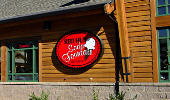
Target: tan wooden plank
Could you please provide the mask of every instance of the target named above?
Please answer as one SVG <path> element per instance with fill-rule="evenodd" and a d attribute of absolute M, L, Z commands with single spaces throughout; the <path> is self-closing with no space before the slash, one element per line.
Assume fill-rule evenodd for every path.
<path fill-rule="evenodd" d="M 54 54 L 51 52 L 44 52 L 42 55 L 42 57 L 52 57 Z"/>
<path fill-rule="evenodd" d="M 98 63 L 99 64 L 105 63 L 104 64 L 106 63 L 107 64 L 115 64 L 115 59 L 100 59 Z"/>
<path fill-rule="evenodd" d="M 153 78 L 153 74 L 151 73 L 134 73 L 134 78 Z"/>
<path fill-rule="evenodd" d="M 133 62 L 141 62 L 139 61 L 143 62 L 147 62 L 152 61 L 152 57 L 141 57 L 139 58 L 133 58 Z"/>
<path fill-rule="evenodd" d="M 132 22 L 127 23 L 128 27 L 128 28 L 133 27 L 148 26 L 152 24 L 151 23 L 150 20 L 146 20 L 144 21 Z"/>
<path fill-rule="evenodd" d="M 43 78 L 43 82 L 115 82 L 115 78 L 114 77 L 112 78 L 100 77 L 102 78 L 91 78 L 93 79 L 87 78 L 70 78 L 64 79 L 66 78 Z"/>
<path fill-rule="evenodd" d="M 129 38 L 129 42 L 133 42 L 142 41 L 151 41 L 152 37 L 151 39 L 151 36 L 144 36 L 140 37 L 135 37 Z"/>
<path fill-rule="evenodd" d="M 46 49 L 47 47 L 47 49 L 54 48 L 56 44 L 50 44 L 50 43 L 47 45 L 42 45 L 42 49 Z"/>
<path fill-rule="evenodd" d="M 149 68 L 134 68 L 134 72 L 142 72 L 140 73 L 151 72 L 152 73 L 153 72 L 152 67 L 147 67 Z"/>
<path fill-rule="evenodd" d="M 107 69 L 91 69 L 83 73 L 84 74 L 96 74 L 109 73 L 114 73 L 115 72 L 115 68 L 109 68 Z M 65 74 L 58 70 L 42 70 L 42 74 L 48 73 L 51 74 L 49 73 L 54 74 Z"/>
<path fill-rule="evenodd" d="M 92 66 L 92 69 L 104 69 L 115 68 L 115 64 L 94 64 L 96 65 Z M 57 68 L 57 66 L 52 65 L 50 66 L 42 66 L 42 69 L 45 70 L 56 70 Z"/>
<path fill-rule="evenodd" d="M 150 11 L 148 10 L 144 11 L 140 11 L 136 12 L 129 12 L 125 14 L 127 14 L 127 18 L 137 17 L 142 16 L 150 16 Z"/>
<path fill-rule="evenodd" d="M 151 67 L 151 69 L 153 65 L 152 62 L 140 62 L 136 63 L 133 63 L 133 68 L 138 68 Z"/>
<path fill-rule="evenodd" d="M 115 59 L 115 55 L 111 54 L 103 54 L 102 58 L 107 59 Z"/>
<path fill-rule="evenodd" d="M 145 0 L 125 0 L 125 3 L 131 3 L 134 2 L 143 1 Z"/>
<path fill-rule="evenodd" d="M 108 54 L 113 53 L 116 52 L 111 50 L 113 49 L 104 49 L 104 52 L 105 54 L 110 53 Z"/>
<path fill-rule="evenodd" d="M 134 78 L 133 82 L 137 82 L 141 83 L 142 82 L 153 82 L 153 78 Z"/>
<path fill-rule="evenodd" d="M 49 48 L 51 49 L 42 49 L 42 53 L 47 52 L 52 52 L 53 50 L 53 48 Z"/>
<path fill-rule="evenodd" d="M 154 77 L 153 78 L 154 82 L 158 82 L 158 77 L 159 79 L 158 74 L 158 51 L 157 38 L 156 23 L 155 19 L 156 11 L 156 1 L 155 0 L 151 0 L 150 2 L 151 8 L 151 21 L 152 35 L 152 45 L 153 59 L 153 75 Z M 167 23 L 169 23 L 168 20 Z"/>
<path fill-rule="evenodd" d="M 151 36 L 151 31 L 141 31 L 139 32 L 133 32 L 129 33 L 129 37 L 144 36 Z"/>
<path fill-rule="evenodd" d="M 115 47 L 115 44 L 104 44 L 104 49 L 109 49 Z"/>
<path fill-rule="evenodd" d="M 60 74 L 53 74 L 49 73 L 51 74 L 45 73 L 44 73 L 42 77 L 45 78 L 45 77 L 48 78 L 54 77 L 61 78 L 63 77 L 68 78 L 85 78 L 96 77 L 94 78 L 101 77 L 115 77 L 115 73 L 97 73 L 85 74 L 87 73 L 83 74 L 85 73 L 78 75 L 74 75 Z"/>
<path fill-rule="evenodd" d="M 102 58 L 107 59 L 114 59 L 115 58 L 113 54 L 111 53 L 105 53 L 107 54 L 103 54 Z M 42 56 L 43 58 L 50 57 L 50 58 L 54 56 L 55 56 L 55 55 L 49 52 L 45 53 L 43 53 Z"/>
<path fill-rule="evenodd" d="M 131 52 L 133 53 L 133 56 L 134 58 L 139 57 L 152 57 L 152 52 L 149 51 L 145 52 L 146 51 L 142 52 L 136 52 L 138 51 L 134 52 L 136 51 Z"/>
<path fill-rule="evenodd" d="M 151 46 L 151 41 L 145 41 L 141 42 L 134 42 L 130 43 L 130 47 L 134 47 L 143 46 Z"/>
<path fill-rule="evenodd" d="M 149 10 L 150 8 L 150 6 L 148 5 L 143 5 L 145 6 L 141 5 L 143 6 L 131 7 L 126 8 L 126 13 L 132 12 L 145 11 Z"/>
<path fill-rule="evenodd" d="M 145 46 L 141 47 L 133 47 L 129 49 L 133 52 L 151 52 L 152 50 L 151 46 Z"/>
<path fill-rule="evenodd" d="M 42 68 L 42 70 L 57 70 L 57 67 L 59 66 L 49 65 L 45 65 L 47 66 L 43 65 Z"/>
<path fill-rule="evenodd" d="M 145 0 L 143 1 L 131 2 L 125 4 L 126 7 L 131 7 L 144 5 L 148 5 L 149 3 L 149 1 L 147 0 L 148 1 Z"/>
<path fill-rule="evenodd" d="M 140 27 L 132 27 L 128 28 L 130 34 L 130 32 L 133 32 L 143 31 L 147 31 L 151 30 L 151 27 L 149 26 L 142 26 Z"/>
<path fill-rule="evenodd" d="M 127 22 L 130 23 L 138 22 L 143 21 L 150 21 L 150 16 L 140 16 L 138 17 L 133 17 L 127 18 Z M 138 27 L 141 26 L 141 27 L 145 25 L 140 26 L 142 25 L 138 25 Z M 148 26 L 150 26 L 149 24 Z M 137 26 L 136 25 L 136 27 L 137 27 Z M 128 26 L 128 28 L 129 28 L 129 27 Z"/>
<path fill-rule="evenodd" d="M 151 19 L 150 16 L 139 16 L 137 17 L 131 17 L 127 18 L 127 22 L 130 23 L 143 21 L 149 21 Z"/>
<path fill-rule="evenodd" d="M 100 59 L 98 63 L 102 64 L 103 63 L 110 64 L 114 64 L 115 63 L 115 59 Z M 53 64 L 52 62 L 52 58 L 50 57 L 44 57 L 46 58 L 42 58 L 42 62 L 44 63 L 48 63 Z"/>

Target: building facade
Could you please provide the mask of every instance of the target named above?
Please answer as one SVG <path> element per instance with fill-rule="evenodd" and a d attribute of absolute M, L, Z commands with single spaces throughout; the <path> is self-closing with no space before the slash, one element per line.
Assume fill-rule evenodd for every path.
<path fill-rule="evenodd" d="M 8 1 L 2 2 L 0 6 L 5 9 L 1 9 L 0 23 L 1 57 L 1 81 L 4 82 L 73 82 L 115 82 L 116 74 L 116 66 L 119 65 L 120 79 L 121 82 L 130 82 L 134 83 L 139 82 L 168 82 L 169 80 L 169 32 L 168 23 L 169 1 L 156 0 L 122 0 L 118 1 L 98 0 L 86 0 L 80 1 L 76 0 L 70 1 L 65 0 L 63 1 L 52 0 L 46 1 L 41 0 L 39 1 L 23 0 L 21 1 Z M 103 54 L 90 68 L 77 70 L 63 67 L 66 65 L 60 64 L 56 58 L 55 47 L 57 43 L 64 34 L 74 30 L 83 30 L 91 32 L 100 38 L 103 43 Z M 120 61 L 117 64 L 116 55 L 118 52 L 115 50 L 119 50 L 119 56 L 117 56 Z M 119 36 L 119 41 L 115 41 L 117 36 Z"/>

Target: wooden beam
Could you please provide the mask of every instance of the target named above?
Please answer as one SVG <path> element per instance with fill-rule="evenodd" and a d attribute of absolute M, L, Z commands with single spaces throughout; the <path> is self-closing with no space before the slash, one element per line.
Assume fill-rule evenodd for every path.
<path fill-rule="evenodd" d="M 152 36 L 152 46 L 153 60 L 153 80 L 154 82 L 158 82 L 158 68 L 159 70 L 158 65 L 158 53 L 157 42 L 157 38 L 156 23 L 155 19 L 156 13 L 156 8 L 154 7 L 156 7 L 155 3 L 156 5 L 155 1 L 156 2 L 155 0 L 150 0 L 151 12 L 151 22 Z M 168 22 L 170 21 L 166 21 L 166 23 Z M 170 17 L 169 18 L 170 20 Z"/>
<path fill-rule="evenodd" d="M 39 82 L 42 82 L 42 44 L 40 40 L 39 43 Z"/>
<path fill-rule="evenodd" d="M 104 7 L 105 13 L 110 14 L 115 10 L 114 2 L 113 2 L 106 4 Z"/>
<path fill-rule="evenodd" d="M 125 5 L 125 1 L 123 0 L 116 0 L 116 6 L 117 14 L 117 18 L 119 33 L 120 42 L 121 52 L 121 56 L 124 57 L 129 57 L 130 55 L 129 43 L 128 36 L 127 21 L 126 16 Z M 131 73 L 132 73 L 130 64 L 130 60 L 128 58 L 127 62 L 128 72 Z M 132 82 L 132 74 L 129 78 L 129 82 Z M 123 59 L 122 63 L 124 64 L 122 64 L 125 70 L 125 64 Z"/>
<path fill-rule="evenodd" d="M 1 43 L 1 82 L 6 82 L 7 80 L 7 48 L 5 43 Z"/>
<path fill-rule="evenodd" d="M 170 26 L 170 15 L 166 16 L 160 16 L 156 17 L 156 27 L 165 27 Z M 152 10 L 153 12 L 153 6 L 152 8 L 153 4 L 152 6 L 151 4 Z M 155 1 L 150 1 L 153 2 Z"/>

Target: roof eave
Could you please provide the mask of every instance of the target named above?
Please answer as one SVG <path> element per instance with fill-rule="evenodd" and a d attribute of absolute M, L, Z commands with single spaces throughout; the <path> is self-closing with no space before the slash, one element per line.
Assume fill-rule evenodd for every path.
<path fill-rule="evenodd" d="M 62 8 L 52 11 L 37 13 L 32 14 L 28 15 L 21 16 L 17 16 L 9 18 L 0 19 L 0 24 L 10 23 L 11 22 L 22 21 L 32 19 L 51 16 L 57 15 L 64 14 L 72 12 L 86 11 L 89 10 L 98 9 L 104 7 L 104 5 L 108 2 L 101 2 L 103 3 L 98 3 L 86 5 L 82 5 L 73 7 L 66 7 Z"/>

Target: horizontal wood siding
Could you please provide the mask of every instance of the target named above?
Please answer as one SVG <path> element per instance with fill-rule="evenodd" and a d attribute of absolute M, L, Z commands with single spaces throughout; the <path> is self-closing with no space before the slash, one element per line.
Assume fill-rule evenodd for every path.
<path fill-rule="evenodd" d="M 41 53 L 42 59 L 41 69 L 42 81 L 45 82 L 90 82 L 88 81 L 95 82 L 114 82 L 115 80 L 115 37 L 114 26 L 112 22 L 108 17 L 103 14 L 98 14 L 96 15 L 92 15 L 81 17 L 74 18 L 62 20 L 54 20 L 52 24 L 52 30 L 42 35 L 41 47 L 42 49 L 42 55 Z M 102 39 L 104 46 L 104 53 L 100 60 L 90 69 L 84 72 L 78 72 L 71 70 L 63 69 L 66 71 L 63 71 L 62 66 L 56 60 L 55 56 L 54 51 L 53 51 L 58 39 L 63 33 L 76 29 L 80 29 L 90 31 L 94 33 L 100 35 L 98 36 Z"/>
<path fill-rule="evenodd" d="M 126 11 L 127 21 L 128 34 L 129 40 L 129 44 L 131 55 L 131 62 L 132 60 L 131 66 L 133 70 L 132 74 L 133 78 L 133 82 L 153 82 L 153 63 L 152 44 L 151 19 L 150 3 L 149 0 L 125 0 Z"/>

